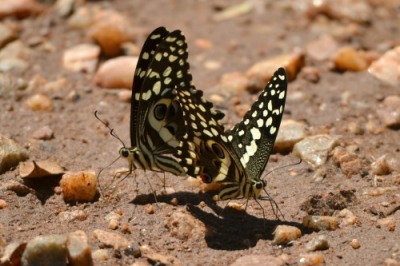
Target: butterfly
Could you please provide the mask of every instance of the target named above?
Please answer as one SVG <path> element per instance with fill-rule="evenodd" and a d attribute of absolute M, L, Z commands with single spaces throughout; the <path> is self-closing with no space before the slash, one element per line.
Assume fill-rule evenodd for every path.
<path fill-rule="evenodd" d="M 287 89 L 287 75 L 284 68 L 279 68 L 274 74 L 257 100 L 245 115 L 242 121 L 227 131 L 213 120 L 199 101 L 188 111 L 183 110 L 183 117 L 190 122 L 190 128 L 184 136 L 184 140 L 178 146 L 178 160 L 188 174 L 201 179 L 206 183 L 218 183 L 222 185 L 218 194 L 220 199 L 224 200 L 237 198 L 256 199 L 260 198 L 261 191 L 265 189 L 266 183 L 261 177 L 270 155 L 277 135 L 284 111 Z M 186 91 L 178 90 L 179 102 L 190 101 L 191 96 Z M 196 158 L 192 158 L 191 153 L 196 153 Z"/>

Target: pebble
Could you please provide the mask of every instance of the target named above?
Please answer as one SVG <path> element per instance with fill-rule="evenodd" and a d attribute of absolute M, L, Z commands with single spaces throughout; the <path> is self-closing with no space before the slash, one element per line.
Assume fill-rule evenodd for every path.
<path fill-rule="evenodd" d="M 142 257 L 146 258 L 152 262 L 152 265 L 166 265 L 177 266 L 181 266 L 184 264 L 176 258 L 170 255 L 165 255 L 158 253 L 152 249 L 147 245 L 143 245 L 141 246 L 140 247 L 140 251 L 142 255 Z"/>
<path fill-rule="evenodd" d="M 361 247 L 360 243 L 358 239 L 352 239 L 350 243 L 353 249 L 359 249 Z"/>
<path fill-rule="evenodd" d="M 27 244 L 25 243 L 12 242 L 6 246 L 4 250 L 3 250 L 1 246 L 0 252 L 1 250 L 0 257 L 0 265 L 5 266 L 21 265 L 21 257 L 25 249 Z"/>
<path fill-rule="evenodd" d="M 5 200 L 1 199 L 0 200 L 0 209 L 3 209 L 8 207 L 8 204 Z"/>
<path fill-rule="evenodd" d="M 123 51 L 123 54 L 127 56 L 139 56 L 139 55 L 141 51 L 141 46 L 140 48 L 137 44 L 130 42 L 124 42 L 121 47 Z"/>
<path fill-rule="evenodd" d="M 71 90 L 65 97 L 66 100 L 70 102 L 77 102 L 81 97 L 79 93 L 75 90 Z"/>
<path fill-rule="evenodd" d="M 339 221 L 337 217 L 327 216 L 314 216 L 308 215 L 304 217 L 303 218 L 303 226 L 314 231 L 329 230 L 329 231 L 338 229 Z"/>
<path fill-rule="evenodd" d="M 221 68 L 221 63 L 220 61 L 212 60 L 208 60 L 206 61 L 205 61 L 203 65 L 206 70 L 209 70 L 214 71 L 220 68 Z"/>
<path fill-rule="evenodd" d="M 40 178 L 49 176 L 60 175 L 64 173 L 65 172 L 64 170 L 57 162 L 49 160 L 42 160 L 44 161 L 39 161 L 21 162 L 19 166 L 19 174 L 21 178 Z"/>
<path fill-rule="evenodd" d="M 34 139 L 43 140 L 49 140 L 54 138 L 54 133 L 52 129 L 48 126 L 43 126 L 32 133 L 31 137 Z"/>
<path fill-rule="evenodd" d="M 206 39 L 198 38 L 200 39 L 196 39 L 194 43 L 196 46 L 202 49 L 207 50 L 213 48 L 214 46 L 212 42 L 210 40 Z"/>
<path fill-rule="evenodd" d="M 129 242 L 126 238 L 119 234 L 105 231 L 103 230 L 97 229 L 93 231 L 93 238 L 104 244 L 104 245 L 113 247 L 115 249 L 123 249 L 128 247 L 129 246 Z"/>
<path fill-rule="evenodd" d="M 245 204 L 241 204 L 237 202 L 229 201 L 227 204 L 228 207 L 233 209 L 237 211 L 244 212 L 246 207 L 246 205 Z"/>
<path fill-rule="evenodd" d="M 380 120 L 384 125 L 385 127 L 390 128 L 396 129 L 400 128 L 400 97 L 396 95 L 392 95 L 385 98 L 382 103 L 379 107 L 377 111 L 377 114 Z"/>
<path fill-rule="evenodd" d="M 13 180 L 11 180 L 1 185 L 0 190 L 4 190 L 11 191 L 15 192 L 17 195 L 26 195 L 32 192 L 33 193 L 34 193 L 33 189 L 32 189 L 25 185 L 20 183 L 20 182 Z"/>
<path fill-rule="evenodd" d="M 306 46 L 306 52 L 307 56 L 314 60 L 319 61 L 327 61 L 331 59 L 336 54 L 339 49 L 339 45 L 335 39 L 332 36 L 328 35 L 324 35 L 318 39 L 311 42 Z"/>
<path fill-rule="evenodd" d="M 151 204 L 147 204 L 144 209 L 145 209 L 146 213 L 149 214 L 153 214 L 155 213 L 155 209 L 153 205 Z"/>
<path fill-rule="evenodd" d="M 177 198 L 175 197 L 173 198 L 172 198 L 170 202 L 173 206 L 177 206 L 178 204 L 179 203 Z"/>
<path fill-rule="evenodd" d="M 245 103 L 237 105 L 235 107 L 235 113 L 240 117 L 244 117 L 245 114 L 250 110 L 251 106 L 248 104 Z"/>
<path fill-rule="evenodd" d="M 300 122 L 293 120 L 285 120 L 281 122 L 281 123 L 277 137 L 274 146 L 274 151 L 281 153 L 285 153 L 291 151 L 296 143 L 300 141 L 306 137 L 306 125 L 304 122 Z"/>
<path fill-rule="evenodd" d="M 301 230 L 294 226 L 282 225 L 278 225 L 274 231 L 273 234 L 274 235 L 273 244 L 278 245 L 286 245 L 302 236 L 302 234 Z"/>
<path fill-rule="evenodd" d="M 314 83 L 318 83 L 320 79 L 320 69 L 316 67 L 306 66 L 304 67 L 303 67 L 299 75 L 300 75 L 300 77 L 310 82 Z"/>
<path fill-rule="evenodd" d="M 94 261 L 107 261 L 110 257 L 109 252 L 107 250 L 103 249 L 98 249 L 100 250 L 93 251 L 91 255 Z"/>
<path fill-rule="evenodd" d="M 45 236 L 38 236 L 33 239 L 29 241 L 23 254 L 21 260 L 23 265 L 42 265 L 45 260 L 47 265 L 67 265 L 67 258 L 68 254 L 66 242 L 67 242 L 67 236 L 63 235 L 49 235 Z"/>
<path fill-rule="evenodd" d="M 391 173 L 392 171 L 391 167 L 390 166 L 386 157 L 388 156 L 384 155 L 380 157 L 373 162 L 372 162 L 371 166 L 371 170 L 374 175 L 387 175 Z"/>
<path fill-rule="evenodd" d="M 97 177 L 94 171 L 82 171 L 80 172 L 68 172 L 63 175 L 60 182 L 63 193 L 63 197 L 65 201 L 93 201 L 97 193 Z"/>
<path fill-rule="evenodd" d="M 258 84 L 263 84 L 263 86 L 259 88 L 259 91 L 263 90 L 266 84 L 274 73 L 279 67 L 284 67 L 287 73 L 289 81 L 294 80 L 300 70 L 303 66 L 305 62 L 305 56 L 303 52 L 296 52 L 298 51 L 287 54 L 284 54 L 276 57 L 259 62 L 252 66 L 246 73 L 247 78 L 253 83 Z"/>
<path fill-rule="evenodd" d="M 316 265 L 323 265 L 325 264 L 325 260 L 323 254 L 319 253 L 311 253 L 307 254 L 300 254 L 299 265 L 313 266 Z"/>
<path fill-rule="evenodd" d="M 316 135 L 307 137 L 300 141 L 295 144 L 293 149 L 293 153 L 311 165 L 312 167 L 317 168 L 325 164 L 329 153 L 334 147 L 338 145 L 338 140 L 335 138 L 328 135 Z"/>
<path fill-rule="evenodd" d="M 54 105 L 51 99 L 45 95 L 43 94 L 35 94 L 24 101 L 25 105 L 30 109 L 34 111 L 45 111 L 49 112 L 53 111 L 54 107 Z"/>
<path fill-rule="evenodd" d="M 18 37 L 16 32 L 17 31 L 13 30 L 5 24 L 4 23 L 0 23 L 0 48 L 4 46 L 10 42 L 15 40 Z"/>
<path fill-rule="evenodd" d="M 170 233 L 171 236 L 181 240 L 187 240 L 189 239 L 194 240 L 198 240 L 204 238 L 205 228 L 204 224 L 200 222 L 191 215 L 190 215 L 185 212 L 180 211 L 176 211 L 167 219 L 166 227 Z"/>
<path fill-rule="evenodd" d="M 28 67 L 28 63 L 24 60 L 16 58 L 8 58 L 0 60 L 0 72 L 4 72 L 17 71 L 17 70 L 20 71 L 26 70 Z"/>
<path fill-rule="evenodd" d="M 244 91 L 248 87 L 249 81 L 245 74 L 241 72 L 231 72 L 223 75 L 218 85 L 218 89 L 229 92 L 231 92 L 236 95 Z"/>
<path fill-rule="evenodd" d="M 26 44 L 19 40 L 12 41 L 14 42 L 9 43 L 4 47 L 0 50 L 0 60 L 13 58 L 17 59 L 26 60 L 30 59 L 32 52 L 31 50 Z"/>
<path fill-rule="evenodd" d="M 132 92 L 128 90 L 121 90 L 116 94 L 118 95 L 118 99 L 122 102 L 130 103 L 132 98 Z"/>
<path fill-rule="evenodd" d="M 351 212 L 351 211 L 347 209 L 343 209 L 335 216 L 342 219 L 341 221 L 341 225 L 344 226 L 358 224 L 360 223 L 360 219 Z"/>
<path fill-rule="evenodd" d="M 102 53 L 109 57 L 115 56 L 121 52 L 122 44 L 129 41 L 134 41 L 134 35 L 130 21 L 119 13 L 112 10 L 104 9 L 102 10 L 98 10 L 94 16 L 95 20 L 88 30 L 88 36 L 93 40 L 100 45 Z"/>
<path fill-rule="evenodd" d="M 37 15 L 43 11 L 44 10 L 44 6 L 39 3 L 35 0 L 14 0 L 10 1 L 6 0 L 2 0 L 0 6 L 0 18 L 2 18 L 10 16 L 14 16 L 18 18 L 25 18 L 33 15 Z"/>
<path fill-rule="evenodd" d="M 335 55 L 333 59 L 333 62 L 336 68 L 337 69 L 343 71 L 362 71 L 367 69 L 369 65 L 368 59 L 366 58 L 365 53 L 359 51 L 352 47 L 347 46 L 340 48 L 340 49 Z"/>
<path fill-rule="evenodd" d="M 99 58 L 100 52 L 100 47 L 94 44 L 79 44 L 75 46 L 68 49 L 64 51 L 63 56 L 63 65 L 65 69 L 75 72 L 82 72 L 93 73 L 97 66 Z"/>
<path fill-rule="evenodd" d="M 394 217 L 384 217 L 386 218 L 379 219 L 377 222 L 377 223 L 379 227 L 383 227 L 389 230 L 390 231 L 395 231 L 396 223 L 396 221 Z"/>
<path fill-rule="evenodd" d="M 22 161 L 27 160 L 29 157 L 28 151 L 20 146 L 12 140 L 0 134 L 0 174 L 1 174 L 9 170 L 17 165 Z"/>
<path fill-rule="evenodd" d="M 400 85 L 400 45 L 383 54 L 380 58 L 372 63 L 368 69 L 368 72 L 377 78 L 394 86 Z"/>
<path fill-rule="evenodd" d="M 111 59 L 102 64 L 95 75 L 94 80 L 95 84 L 100 87 L 105 88 L 121 88 L 132 89 L 134 70 L 138 61 L 138 57 L 126 56 L 121 56 L 116 58 Z M 118 69 L 118 71 L 114 70 Z"/>
<path fill-rule="evenodd" d="M 53 93 L 56 92 L 60 91 L 62 89 L 66 89 L 68 86 L 68 82 L 66 78 L 59 78 L 53 81 L 47 82 L 44 86 L 44 91 Z"/>
<path fill-rule="evenodd" d="M 122 219 L 122 215 L 113 211 L 106 215 L 105 219 L 108 223 L 108 228 L 114 230 L 118 228 L 120 223 Z"/>
<path fill-rule="evenodd" d="M 71 211 L 63 211 L 58 214 L 58 218 L 60 222 L 64 222 L 79 221 L 83 221 L 87 219 L 89 215 L 89 214 L 82 210 L 75 210 Z"/>
<path fill-rule="evenodd" d="M 248 255 L 240 256 L 236 261 L 229 265 L 232 266 L 252 266 L 256 265 L 271 266 L 281 266 L 288 265 L 289 258 L 287 254 L 283 254 L 277 257 L 276 257 L 268 255 Z"/>
<path fill-rule="evenodd" d="M 306 249 L 309 251 L 325 250 L 329 249 L 329 244 L 326 235 L 319 235 L 306 244 Z"/>
<path fill-rule="evenodd" d="M 93 262 L 91 254 L 91 251 L 86 233 L 84 231 L 78 230 L 67 235 L 68 261 L 69 265 L 92 266 Z"/>
<path fill-rule="evenodd" d="M 73 13 L 76 2 L 76 0 L 57 0 L 54 6 L 55 8 L 56 13 L 61 17 L 66 17 L 72 14 Z"/>

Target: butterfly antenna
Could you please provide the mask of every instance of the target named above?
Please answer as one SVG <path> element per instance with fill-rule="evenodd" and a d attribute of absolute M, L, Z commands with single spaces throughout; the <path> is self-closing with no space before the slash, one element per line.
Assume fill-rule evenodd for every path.
<path fill-rule="evenodd" d="M 114 129 L 109 126 L 108 123 L 101 119 L 98 115 L 98 112 L 97 109 L 94 113 L 94 115 L 96 118 L 97 119 L 105 126 L 110 130 L 110 135 L 114 137 L 115 138 L 120 141 L 124 148 L 125 146 L 125 145 L 121 138 L 116 134 Z"/>
<path fill-rule="evenodd" d="M 277 167 L 271 170 L 264 175 L 265 176 L 267 176 L 273 172 L 277 170 L 278 170 L 289 167 L 301 164 L 302 163 L 302 159 L 301 158 L 298 162 L 287 165 Z"/>

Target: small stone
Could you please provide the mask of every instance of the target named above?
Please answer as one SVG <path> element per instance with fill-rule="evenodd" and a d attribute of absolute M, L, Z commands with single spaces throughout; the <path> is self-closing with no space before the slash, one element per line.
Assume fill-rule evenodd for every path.
<path fill-rule="evenodd" d="M 400 261 L 397 260 L 392 258 L 387 258 L 386 260 L 385 258 L 383 265 L 388 266 L 398 266 L 400 265 Z"/>
<path fill-rule="evenodd" d="M 55 4 L 55 10 L 59 16 L 64 17 L 70 16 L 69 15 L 73 12 L 75 5 L 76 0 L 57 0 Z"/>
<path fill-rule="evenodd" d="M 92 73 L 95 71 L 98 61 L 100 53 L 100 49 L 99 46 L 92 44 L 79 44 L 64 51 L 63 56 L 63 64 L 65 69 L 75 72 L 83 72 Z"/>
<path fill-rule="evenodd" d="M 296 227 L 292 226 L 284 225 L 278 225 L 274 231 L 273 234 L 274 235 L 273 244 L 278 245 L 286 245 L 302 236 L 301 230 Z"/>
<path fill-rule="evenodd" d="M 122 224 L 121 225 L 121 232 L 125 234 L 129 234 L 133 233 L 131 231 L 131 229 L 128 223 L 124 223 Z"/>
<path fill-rule="evenodd" d="M 259 88 L 258 92 L 259 91 L 263 90 L 265 86 L 272 76 L 276 70 L 280 67 L 284 67 L 288 75 L 288 81 L 294 80 L 297 74 L 304 65 L 305 57 L 303 52 L 293 52 L 293 53 L 281 55 L 255 64 L 247 71 L 246 75 L 249 80 L 253 83 L 258 84 L 263 84 L 263 86 Z"/>
<path fill-rule="evenodd" d="M 204 39 L 198 38 L 200 39 L 196 39 L 194 43 L 195 43 L 196 46 L 202 49 L 207 50 L 213 48 L 214 45 L 213 44 L 210 40 L 206 39 Z"/>
<path fill-rule="evenodd" d="M 210 100 L 215 104 L 220 104 L 226 101 L 226 99 L 222 96 L 218 94 L 213 94 L 210 96 Z"/>
<path fill-rule="evenodd" d="M 350 133 L 354 134 L 355 135 L 363 135 L 365 131 L 364 129 L 358 122 L 352 121 L 347 124 L 346 130 Z"/>
<path fill-rule="evenodd" d="M 361 247 L 360 243 L 358 239 L 352 239 L 350 243 L 353 249 L 359 249 Z"/>
<path fill-rule="evenodd" d="M 172 198 L 170 202 L 173 206 L 177 206 L 178 204 L 178 200 L 175 196 L 174 198 Z"/>
<path fill-rule="evenodd" d="M 36 94 L 32 96 L 25 101 L 25 105 L 29 108 L 34 111 L 45 111 L 49 112 L 53 111 L 54 107 L 53 103 L 50 98 L 45 95 L 41 94 Z"/>
<path fill-rule="evenodd" d="M 379 107 L 377 111 L 377 114 L 382 123 L 386 126 L 385 127 L 396 129 L 400 128 L 400 97 L 396 95 L 392 95 L 385 98 L 381 105 Z"/>
<path fill-rule="evenodd" d="M 313 266 L 316 265 L 323 265 L 325 264 L 325 260 L 322 253 L 310 253 L 308 254 L 300 254 L 299 265 Z"/>
<path fill-rule="evenodd" d="M 8 204 L 5 200 L 1 199 L 0 200 L 0 209 L 4 209 L 4 208 L 8 207 Z"/>
<path fill-rule="evenodd" d="M 0 61 L 0 72 L 20 71 L 26 70 L 28 68 L 28 64 L 26 61 L 26 60 L 15 58 L 5 58 Z"/>
<path fill-rule="evenodd" d="M 141 49 L 137 44 L 130 42 L 124 42 L 121 47 L 123 51 L 123 54 L 127 56 L 133 56 L 138 57 L 140 55 Z"/>
<path fill-rule="evenodd" d="M 325 250 L 329 249 L 329 244 L 325 235 L 319 235 L 306 244 L 306 249 L 310 251 Z"/>
<path fill-rule="evenodd" d="M 83 171 L 81 172 L 69 172 L 63 175 L 60 182 L 63 192 L 63 197 L 65 201 L 93 201 L 97 193 L 97 177 L 94 171 Z"/>
<path fill-rule="evenodd" d="M 35 0 L 14 0 L 10 1 L 6 0 L 2 0 L 0 3 L 0 18 L 2 18 L 10 16 L 14 16 L 18 18 L 25 18 L 33 15 L 37 15 L 43 11 L 44 7 Z"/>
<path fill-rule="evenodd" d="M 306 127 L 305 123 L 292 120 L 285 120 L 281 122 L 281 123 L 277 137 L 274 146 L 274 151 L 281 153 L 283 153 L 291 151 L 296 143 L 300 141 L 306 137 L 306 133 L 305 131 Z"/>
<path fill-rule="evenodd" d="M 150 204 L 147 204 L 145 207 L 145 209 L 146 213 L 150 214 L 154 214 L 155 212 L 154 206 Z"/>
<path fill-rule="evenodd" d="M 4 46 L 17 38 L 17 34 L 15 30 L 13 30 L 9 27 L 3 23 L 0 23 L 0 48 Z"/>
<path fill-rule="evenodd" d="M 337 52 L 339 48 L 339 46 L 337 42 L 332 36 L 328 35 L 324 35 L 324 36 L 308 44 L 306 48 L 306 52 L 309 57 L 314 60 L 321 61 L 326 61 L 331 59 Z"/>
<path fill-rule="evenodd" d="M 176 211 L 167 219 L 166 227 L 169 231 L 171 236 L 181 240 L 194 239 L 200 239 L 204 236 L 205 228 L 204 224 L 200 222 L 191 215 L 180 211 Z"/>
<path fill-rule="evenodd" d="M 99 261 L 99 262 L 103 261 L 107 261 L 110 257 L 108 251 L 104 249 L 98 249 L 100 250 L 93 251 L 91 255 L 94 261 Z"/>
<path fill-rule="evenodd" d="M 35 139 L 42 140 L 49 140 L 53 138 L 54 138 L 54 133 L 52 129 L 48 126 L 44 126 L 33 132 L 33 133 L 31 137 Z"/>
<path fill-rule="evenodd" d="M 380 227 L 382 227 L 386 228 L 390 231 L 395 231 L 396 223 L 396 221 L 394 217 L 384 217 L 386 218 L 379 219 L 377 222 Z"/>
<path fill-rule="evenodd" d="M 391 167 L 390 167 L 386 158 L 386 155 L 384 155 L 380 157 L 375 161 L 371 164 L 371 169 L 373 174 L 376 175 L 387 175 L 391 173 L 392 171 Z"/>
<path fill-rule="evenodd" d="M 233 209 L 237 211 L 243 212 L 245 211 L 245 207 L 247 207 L 243 204 L 237 203 L 238 202 L 229 201 L 227 204 L 228 207 Z"/>
<path fill-rule="evenodd" d="M 239 93 L 243 91 L 247 88 L 249 81 L 245 74 L 244 74 L 240 72 L 230 72 L 232 73 L 227 73 L 223 75 L 217 87 L 217 89 L 223 91 L 234 92 L 235 94 Z"/>
<path fill-rule="evenodd" d="M 44 91 L 52 93 L 57 92 L 68 87 L 68 83 L 67 79 L 63 78 L 59 78 L 59 79 L 54 80 L 46 83 L 44 86 Z"/>
<path fill-rule="evenodd" d="M 295 144 L 293 149 L 293 153 L 311 165 L 312 167 L 317 168 L 325 164 L 329 153 L 334 147 L 338 145 L 338 140 L 335 138 L 328 135 L 317 135 L 313 136 L 307 137 L 300 141 Z"/>
<path fill-rule="evenodd" d="M 169 255 L 165 255 L 158 253 L 152 249 L 147 245 L 144 245 L 140 246 L 140 251 L 142 255 L 142 257 L 146 258 L 152 262 L 152 265 L 168 265 L 179 266 L 184 265 L 178 259 L 174 257 Z"/>
<path fill-rule="evenodd" d="M 250 105 L 246 104 L 240 104 L 236 106 L 235 107 L 235 113 L 240 117 L 244 117 L 244 116 L 247 112 L 248 111 L 250 110 Z"/>
<path fill-rule="evenodd" d="M 333 60 L 334 63 L 336 68 L 342 71 L 362 71 L 367 69 L 369 65 L 369 63 L 364 53 L 358 51 L 352 47 L 342 47 L 337 53 L 334 57 Z"/>
<path fill-rule="evenodd" d="M 89 245 L 87 236 L 84 231 L 79 230 L 68 234 L 67 238 L 68 260 L 68 265 L 77 266 L 92 266 L 93 262 L 91 254 L 91 250 Z"/>
<path fill-rule="evenodd" d="M 329 230 L 329 231 L 338 229 L 339 222 L 338 218 L 330 216 L 314 216 L 308 215 L 303 218 L 303 226 L 314 231 Z"/>
<path fill-rule="evenodd" d="M 82 210 L 74 210 L 72 211 L 63 211 L 58 214 L 59 221 L 62 222 L 69 222 L 77 220 L 78 221 L 83 221 L 87 219 L 89 215 L 84 211 Z"/>
<path fill-rule="evenodd" d="M 123 102 L 130 103 L 131 101 L 132 96 L 132 92 L 127 90 L 122 90 L 118 92 L 118 99 Z"/>
<path fill-rule="evenodd" d="M 268 255 L 248 255 L 240 256 L 236 261 L 229 265 L 232 266 L 252 266 L 256 265 L 269 266 L 283 266 L 288 265 L 289 258 L 288 255 L 284 254 L 277 257 L 272 256 Z"/>
<path fill-rule="evenodd" d="M 108 10 L 104 9 L 97 12 L 94 23 L 90 27 L 88 32 L 88 36 L 95 41 L 100 45 L 102 51 L 105 55 L 110 57 L 115 56 L 120 53 L 123 43 L 134 40 L 134 34 L 131 29 L 132 29 L 130 21 L 126 18 L 117 12 L 112 10 Z"/>
<path fill-rule="evenodd" d="M 108 221 L 108 228 L 113 230 L 117 229 L 119 225 L 121 220 L 122 220 L 122 215 L 115 212 L 110 212 L 110 213 L 106 215 L 105 220 Z"/>
<path fill-rule="evenodd" d="M 75 90 L 70 91 L 66 96 L 65 99 L 68 101 L 72 102 L 76 102 L 81 98 L 80 94 Z"/>
<path fill-rule="evenodd" d="M 373 11 L 371 7 L 367 2 L 356 0 L 337 0 L 333 1 L 329 0 L 324 0 L 320 1 L 311 1 L 312 5 L 308 11 L 308 14 L 313 17 L 322 14 L 326 16 L 337 20 L 344 21 L 351 21 L 359 23 L 364 23 L 369 22 L 372 18 Z"/>
<path fill-rule="evenodd" d="M 11 191 L 15 192 L 17 195 L 21 195 L 22 196 L 26 195 L 30 193 L 34 193 L 34 191 L 30 188 L 25 185 L 20 183 L 20 182 L 13 180 L 10 181 L 5 183 L 1 185 L 0 190 L 4 190 Z"/>
<path fill-rule="evenodd" d="M 42 160 L 44 161 L 40 161 L 34 162 L 36 161 L 26 162 L 21 162 L 19 166 L 19 174 L 21 178 L 38 178 L 63 174 L 65 172 L 63 168 L 56 162 L 48 160 Z"/>
<path fill-rule="evenodd" d="M 17 165 L 22 161 L 26 160 L 29 158 L 28 151 L 20 146 L 12 140 L 0 134 L 0 174 L 4 173 Z"/>
<path fill-rule="evenodd" d="M 382 56 L 377 60 L 372 63 L 368 69 L 368 72 L 377 78 L 394 86 L 398 86 L 400 83 L 400 46 L 398 46 L 393 49 L 388 51 Z"/>
<path fill-rule="evenodd" d="M 30 59 L 32 52 L 32 51 L 26 44 L 19 40 L 17 40 L 8 44 L 0 50 L 0 60 L 9 59 L 13 58 L 14 59 L 18 59 L 26 61 L 26 60 Z"/>
<path fill-rule="evenodd" d="M 342 209 L 337 215 L 337 217 L 342 218 L 341 225 L 345 226 L 350 225 L 358 224 L 360 221 L 358 217 L 353 214 L 350 210 L 346 209 Z"/>
<path fill-rule="evenodd" d="M 97 86 L 104 88 L 121 88 L 132 89 L 133 79 L 133 69 L 135 69 L 138 59 L 137 57 L 123 56 L 119 56 L 121 57 L 114 58 L 107 61 L 102 65 L 101 65 L 94 78 L 94 81 Z M 118 69 L 118 71 L 114 70 Z"/>
<path fill-rule="evenodd" d="M 304 66 L 306 67 L 303 67 L 300 73 L 300 77 L 301 77 L 310 82 L 314 83 L 318 83 L 320 79 L 320 70 L 316 67 Z"/>
<path fill-rule="evenodd" d="M 5 248 L 3 253 L 0 253 L 1 258 L 0 259 L 0 265 L 5 266 L 21 265 L 21 259 L 22 255 L 26 248 L 27 243 L 23 243 L 13 242 L 9 244 L 5 247 Z M 3 251 L 1 248 L 0 251 Z"/>
<path fill-rule="evenodd" d="M 221 63 L 220 61 L 212 60 L 208 60 L 204 62 L 204 68 L 208 70 L 212 70 L 213 71 L 218 69 L 221 68 Z"/>
<path fill-rule="evenodd" d="M 67 242 L 67 236 L 63 235 L 49 235 L 47 236 L 39 236 L 29 241 L 24 252 L 21 260 L 23 265 L 42 265 L 43 262 L 46 261 L 46 265 L 67 265 L 67 258 L 68 254 L 66 242 Z"/>
<path fill-rule="evenodd" d="M 123 249 L 128 247 L 129 246 L 129 242 L 126 238 L 119 234 L 115 233 L 113 233 L 98 229 L 97 229 L 93 231 L 93 238 L 99 241 L 104 244 L 104 245 L 113 247 L 115 249 Z"/>

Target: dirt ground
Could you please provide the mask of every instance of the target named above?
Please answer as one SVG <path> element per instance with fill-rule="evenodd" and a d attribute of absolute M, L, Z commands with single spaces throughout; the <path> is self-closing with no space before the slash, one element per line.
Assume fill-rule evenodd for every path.
<path fill-rule="evenodd" d="M 389 85 L 375 78 L 366 71 L 338 71 L 333 69 L 330 62 L 314 60 L 306 55 L 304 65 L 318 69 L 320 80 L 312 82 L 301 74 L 289 84 L 284 120 L 291 119 L 307 123 L 307 135 L 327 134 L 339 137 L 341 147 L 353 145 L 366 171 L 347 177 L 330 157 L 323 168 L 326 174 L 322 180 L 312 179 L 317 171 L 305 162 L 295 166 L 288 166 L 299 160 L 292 153 L 271 155 L 266 171 L 282 166 L 287 166 L 269 174 L 266 179 L 268 183 L 267 189 L 277 202 L 286 220 L 277 220 L 268 201 L 260 201 L 263 211 L 254 200 L 250 200 L 246 213 L 224 208 L 226 201 L 213 204 L 210 195 L 201 193 L 181 177 L 166 174 L 167 193 L 163 192 L 163 175 L 137 170 L 135 178 L 128 178 L 118 183 L 112 199 L 76 204 L 66 203 L 57 191 L 60 176 L 32 181 L 28 184 L 36 192 L 22 195 L 9 191 L 0 191 L 0 197 L 9 205 L 0 211 L 0 234 L 6 244 L 16 241 L 27 241 L 39 235 L 64 234 L 81 229 L 88 235 L 92 250 L 98 250 L 100 243 L 92 238 L 93 229 L 101 229 L 122 234 L 133 245 L 148 245 L 158 253 L 175 257 L 184 265 L 229 265 L 245 255 L 262 255 L 276 257 L 286 254 L 285 261 L 288 265 L 297 265 L 303 253 L 321 253 L 327 265 L 395 265 L 400 263 L 400 230 L 379 225 L 380 214 L 399 205 L 399 173 L 394 171 L 377 179 L 369 165 L 385 153 L 398 161 L 400 153 L 400 132 L 383 126 L 376 113 L 384 98 L 390 95 L 399 95 L 399 87 Z M 214 15 L 228 6 L 242 3 L 239 1 L 89 1 L 85 5 L 97 5 L 113 9 L 130 19 L 133 28 L 138 30 L 136 43 L 139 48 L 150 31 L 161 25 L 169 29 L 181 29 L 186 35 L 194 83 L 211 102 L 214 96 L 227 97 L 215 105 L 227 115 L 226 123 L 231 125 L 240 121 L 232 101 L 232 92 L 222 92 L 214 90 L 223 75 L 234 71 L 246 72 L 256 62 L 297 50 L 305 51 L 308 44 L 326 34 L 334 36 L 340 46 L 352 46 L 363 50 L 383 53 L 387 44 L 392 47 L 400 44 L 400 5 L 394 1 L 339 1 L 344 2 L 364 2 L 373 9 L 367 22 L 356 22 L 331 16 L 325 12 L 313 15 L 298 1 L 250 1 L 256 6 L 253 10 L 223 21 L 212 20 Z M 30 160 L 56 159 L 68 171 L 94 170 L 98 172 L 117 157 L 120 144 L 94 116 L 97 109 L 125 142 L 129 143 L 130 104 L 119 99 L 115 91 L 96 87 L 92 82 L 94 74 L 68 71 L 63 67 L 62 56 L 64 50 L 74 45 L 88 41 L 84 31 L 69 29 L 66 18 L 60 18 L 49 8 L 41 15 L 18 20 L 9 18 L 21 28 L 18 38 L 25 43 L 47 29 L 46 39 L 56 48 L 50 53 L 34 46 L 27 70 L 7 72 L 10 77 L 23 79 L 27 84 L 36 74 L 49 81 L 64 77 L 68 82 L 61 91 L 47 93 L 54 105 L 54 111 L 32 111 L 23 102 L 35 92 L 10 88 L 0 96 L 0 132 L 29 150 Z M 306 213 L 300 206 L 312 196 L 336 194 L 340 191 L 354 191 L 355 198 L 346 207 L 358 217 L 359 222 L 333 231 L 310 232 L 303 229 L 303 236 L 287 246 L 272 245 L 273 231 L 277 225 L 287 224 L 303 228 L 301 224 Z M 178 211 L 189 215 L 191 224 L 200 226 L 192 235 L 180 238 L 170 232 L 168 224 Z M 95 264 L 104 265 L 128 265 L 144 259 L 108 248 L 110 259 Z M 122 222 L 129 227 L 129 233 L 121 229 L 109 230 L 105 216 L 114 210 L 122 213 Z M 325 235 L 329 243 L 329 250 L 310 252 L 304 246 L 319 235 Z M 87 214 L 87 219 L 62 222 L 59 218 L 59 212 L 82 210 Z M 103 186 L 108 186 L 115 170 L 127 166 L 123 160 L 104 171 L 100 181 Z M 49 140 L 36 140 L 32 138 L 33 132 L 47 125 L 54 131 L 54 138 Z M 4 184 L 13 180 L 21 181 L 16 167 L 0 175 L 0 183 Z M 244 91 L 240 102 L 251 105 L 257 96 Z M 211 49 L 203 49 L 195 43 L 199 38 L 212 43 Z M 76 101 L 67 101 L 67 95 L 73 90 L 80 96 Z M 367 192 L 379 188 L 390 188 L 375 196 Z M 335 37 L 335 31 L 353 32 L 348 36 Z M 361 248 L 354 249 L 350 243 L 352 239 L 358 239 Z M 400 218 L 400 211 L 390 215 L 396 223 Z M 348 128 L 356 124 L 362 130 L 355 132 Z M 150 185 L 158 194 L 156 205 Z M 208 67 L 207 62 L 215 63 L 220 67 Z M 379 130 L 367 130 L 370 124 Z M 177 204 L 170 203 L 173 198 L 177 198 Z M 154 206 L 154 213 L 148 210 Z"/>

